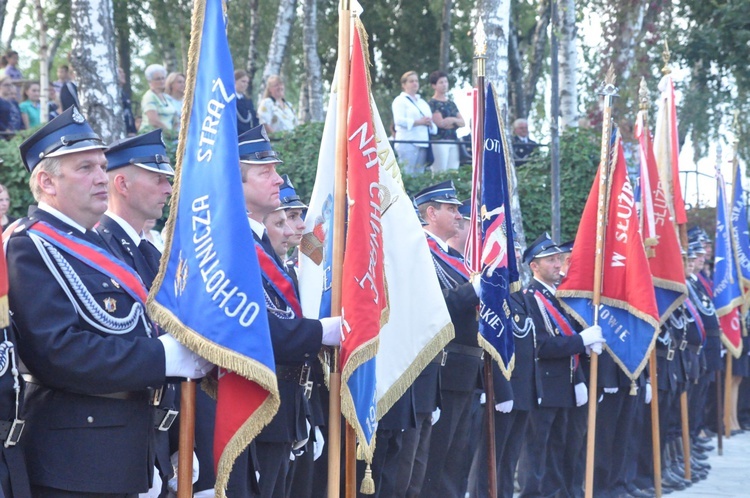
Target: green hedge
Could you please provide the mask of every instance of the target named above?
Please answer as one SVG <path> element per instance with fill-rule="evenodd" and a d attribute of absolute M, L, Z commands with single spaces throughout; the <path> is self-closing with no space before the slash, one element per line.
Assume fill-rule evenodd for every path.
<path fill-rule="evenodd" d="M 9 211 L 10 216 L 21 217 L 26 215 L 28 206 L 34 201 L 28 186 L 29 175 L 21 160 L 21 158 L 18 148 L 21 143 L 36 130 L 30 130 L 21 132 L 10 140 L 0 140 L 0 158 L 4 161 L 0 167 L 0 182 L 8 188 L 11 203 Z"/>

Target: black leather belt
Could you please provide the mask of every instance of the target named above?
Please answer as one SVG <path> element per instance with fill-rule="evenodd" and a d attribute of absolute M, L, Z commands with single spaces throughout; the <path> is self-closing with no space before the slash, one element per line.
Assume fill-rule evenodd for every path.
<path fill-rule="evenodd" d="M 451 343 L 446 346 L 445 351 L 449 353 L 455 353 L 467 355 L 476 357 L 483 358 L 484 352 L 483 348 L 478 347 L 468 346 L 460 344 Z"/>
<path fill-rule="evenodd" d="M 111 399 L 128 400 L 134 400 L 145 399 L 149 397 L 153 397 L 155 390 L 149 389 L 150 390 L 136 391 L 129 391 L 97 394 L 87 393 L 75 393 L 78 394 Z M 28 383 L 44 386 L 40 381 L 30 374 L 22 374 L 22 378 Z"/>
<path fill-rule="evenodd" d="M 698 345 L 688 344 L 687 346 L 688 350 L 697 355 L 698 353 L 699 355 L 701 351 L 703 346 L 702 345 Z"/>
<path fill-rule="evenodd" d="M 674 357 L 675 349 L 660 349 L 656 348 L 656 354 L 658 357 L 662 357 L 667 359 L 667 361 L 672 361 Z"/>
<path fill-rule="evenodd" d="M 177 410 L 166 409 L 162 408 L 155 408 L 154 413 L 154 425 L 157 430 L 161 431 L 165 431 L 169 430 L 179 413 Z"/>
<path fill-rule="evenodd" d="M 303 387 L 305 396 L 310 399 L 312 392 L 313 383 L 310 377 L 311 369 L 308 364 L 304 364 L 296 366 L 286 365 L 282 365 L 276 364 L 276 372 L 277 380 L 282 381 L 294 382 Z"/>
<path fill-rule="evenodd" d="M 25 421 L 17 419 L 10 421 L 0 420 L 0 439 L 6 448 L 17 444 L 21 437 L 25 425 Z"/>

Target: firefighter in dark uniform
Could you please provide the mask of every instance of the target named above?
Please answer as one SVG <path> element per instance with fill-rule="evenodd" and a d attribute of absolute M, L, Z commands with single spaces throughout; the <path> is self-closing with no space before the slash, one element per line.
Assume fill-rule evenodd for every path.
<path fill-rule="evenodd" d="M 70 108 L 27 139 L 20 147 L 23 162 L 31 174 L 30 188 L 39 204 L 19 224 L 7 243 L 10 290 L 10 306 L 20 339 L 18 352 L 26 368 L 27 458 L 34 497 L 128 496 L 148 491 L 154 478 L 154 411 L 167 377 L 201 378 L 210 366 L 167 334 L 159 335 L 144 310 L 146 291 L 137 275 L 124 263 L 109 253 L 93 228 L 108 206 L 105 147 L 75 106 Z"/>
<path fill-rule="evenodd" d="M 239 150 L 242 184 L 249 222 L 256 242 L 256 252 L 261 269 L 281 402 L 280 408 L 272 420 L 255 439 L 259 467 L 261 497 L 287 496 L 289 463 L 292 450 L 301 448 L 310 436 L 307 424 L 310 414 L 309 400 L 312 390 L 310 362 L 315 361 L 322 345 L 334 346 L 339 344 L 341 331 L 340 317 L 324 318 L 320 320 L 308 319 L 301 316 L 297 291 L 272 247 L 262 220 L 280 206 L 279 191 L 283 181 L 276 171 L 276 165 L 281 163 L 272 148 L 262 125 L 239 136 Z"/>
<path fill-rule="evenodd" d="M 426 470 L 421 496 L 459 497 L 464 495 L 468 468 L 454 460 L 458 455 L 467 456 L 471 431 L 471 417 L 476 388 L 482 387 L 483 353 L 477 342 L 478 325 L 477 316 L 479 278 L 472 283 L 464 266 L 463 255 L 448 245 L 447 240 L 456 235 L 461 217 L 458 208 L 461 204 L 451 180 L 424 189 L 417 194 L 414 199 L 421 216 L 426 223 L 424 227 L 442 290 L 455 330 L 455 337 L 445 348 L 446 355 L 441 369 L 440 386 L 441 405 L 438 419 L 432 428 Z"/>
<path fill-rule="evenodd" d="M 124 139 L 110 145 L 106 152 L 109 181 L 109 207 L 98 223 L 97 230 L 109 251 L 121 259 L 137 272 L 147 289 L 151 288 L 154 279 L 158 273 L 161 252 L 143 236 L 143 226 L 148 219 L 161 219 L 163 207 L 172 191 L 170 180 L 174 175 L 161 135 L 161 130 L 155 130 L 146 134 Z M 168 482 L 174 475 L 170 458 L 169 429 L 178 415 L 175 406 L 176 384 L 169 383 L 164 386 L 161 401 L 157 407 L 154 421 L 156 462 L 163 485 L 162 489 L 166 494 Z"/>
<path fill-rule="evenodd" d="M 523 293 L 523 315 L 531 318 L 535 332 L 534 374 L 536 393 L 536 402 L 530 412 L 525 444 L 519 466 L 519 480 L 521 487 L 521 496 L 550 496 L 566 491 L 566 479 L 563 473 L 563 456 L 566 446 L 568 410 L 576 406 L 581 406 L 587 402 L 587 388 L 579 367 L 580 359 L 577 355 L 586 354 L 588 348 L 601 353 L 602 336 L 600 327 L 593 326 L 576 333 L 570 320 L 562 309 L 554 294 L 556 286 L 559 281 L 562 262 L 560 256 L 561 251 L 545 232 L 528 247 L 523 256 L 524 263 L 528 264 L 534 277 Z"/>

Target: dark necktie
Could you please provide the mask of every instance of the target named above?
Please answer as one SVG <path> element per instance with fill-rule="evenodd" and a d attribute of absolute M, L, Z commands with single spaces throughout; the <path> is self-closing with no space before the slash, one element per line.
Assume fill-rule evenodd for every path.
<path fill-rule="evenodd" d="M 146 275 L 142 275 L 144 282 L 149 289 L 159 269 L 161 254 L 148 240 L 142 239 L 138 245 L 138 252 L 139 252 L 146 264 L 148 270 L 143 272 L 148 274 Z"/>

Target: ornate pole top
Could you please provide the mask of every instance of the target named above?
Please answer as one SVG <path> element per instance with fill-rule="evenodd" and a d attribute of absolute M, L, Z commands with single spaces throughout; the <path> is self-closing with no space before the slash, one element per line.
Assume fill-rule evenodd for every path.
<path fill-rule="evenodd" d="M 662 59 L 664 63 L 664 67 L 662 68 L 662 72 L 665 76 L 671 73 L 671 67 L 670 69 L 669 64 L 671 57 L 671 53 L 669 49 L 667 42 L 665 38 L 664 45 L 664 49 L 662 53 Z"/>
<path fill-rule="evenodd" d="M 615 77 L 614 66 L 610 64 L 604 81 L 602 85 L 598 90 L 598 94 L 604 96 L 606 101 L 608 97 L 619 97 L 618 93 L 619 89 L 615 85 Z"/>
<path fill-rule="evenodd" d="M 477 26 L 474 38 L 474 52 L 475 58 L 486 58 L 487 40 L 483 24 L 481 17 L 480 16 Z"/>
<path fill-rule="evenodd" d="M 638 96 L 639 94 L 639 108 L 642 110 L 647 111 L 650 106 L 649 91 L 644 77 L 642 77 L 640 82 Z"/>

